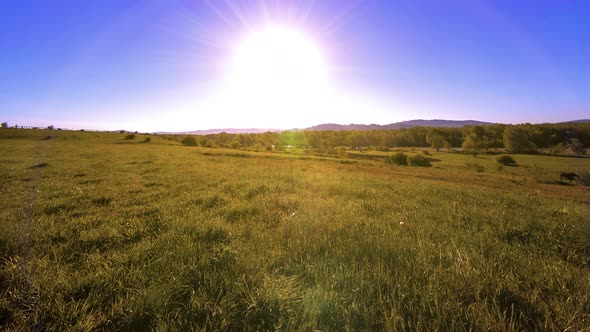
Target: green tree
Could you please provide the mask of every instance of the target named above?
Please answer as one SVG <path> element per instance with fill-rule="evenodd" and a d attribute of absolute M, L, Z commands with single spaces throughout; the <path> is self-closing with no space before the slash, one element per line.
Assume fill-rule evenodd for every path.
<path fill-rule="evenodd" d="M 509 152 L 514 153 L 529 153 L 536 152 L 537 149 L 536 146 L 529 138 L 528 132 L 524 128 L 517 126 L 506 126 L 504 130 L 503 136 L 503 140 L 504 146 Z"/>
<path fill-rule="evenodd" d="M 441 147 L 442 148 L 447 143 L 444 136 L 443 136 L 441 132 L 436 129 L 431 129 L 427 132 L 426 139 L 426 140 L 431 147 L 435 149 L 436 149 L 437 153 Z"/>
<path fill-rule="evenodd" d="M 485 128 L 481 126 L 476 126 L 469 129 L 469 130 L 465 136 L 464 141 L 462 145 L 463 149 L 470 152 L 475 156 L 486 148 L 486 141 Z"/>
<path fill-rule="evenodd" d="M 586 150 L 583 143 L 578 139 L 576 138 L 572 138 L 574 139 L 571 139 L 568 145 L 570 149 L 573 153 L 578 155 L 582 155 L 586 154 Z"/>
<path fill-rule="evenodd" d="M 3 122 L 1 125 L 2 130 L 3 129 L 8 128 L 8 126 L 7 122 Z"/>

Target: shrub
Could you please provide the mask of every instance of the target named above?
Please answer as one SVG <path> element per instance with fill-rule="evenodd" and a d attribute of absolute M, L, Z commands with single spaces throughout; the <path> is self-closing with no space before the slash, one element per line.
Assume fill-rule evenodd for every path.
<path fill-rule="evenodd" d="M 184 145 L 187 146 L 197 146 L 197 141 L 195 137 L 191 135 L 187 136 L 180 142 Z"/>
<path fill-rule="evenodd" d="M 135 138 L 135 134 L 128 134 L 125 136 L 125 140 L 133 140 Z"/>
<path fill-rule="evenodd" d="M 412 166 L 431 167 L 432 166 L 430 160 L 422 153 L 420 153 L 416 155 L 408 158 L 409 164 Z"/>
<path fill-rule="evenodd" d="M 404 165 L 408 165 L 408 158 L 406 154 L 402 152 L 398 152 L 390 156 L 386 159 L 386 163 L 391 164 Z"/>
<path fill-rule="evenodd" d="M 516 166 L 517 164 L 515 160 L 512 156 L 507 155 L 504 155 L 497 157 L 497 159 L 496 159 L 498 163 L 508 166 Z"/>
<path fill-rule="evenodd" d="M 151 141 L 151 137 L 145 137 L 144 142 L 147 143 Z"/>

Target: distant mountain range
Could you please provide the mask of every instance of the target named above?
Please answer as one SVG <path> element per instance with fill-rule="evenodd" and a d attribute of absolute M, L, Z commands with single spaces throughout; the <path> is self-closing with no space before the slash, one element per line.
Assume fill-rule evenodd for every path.
<path fill-rule="evenodd" d="M 396 130 L 415 127 L 453 127 L 476 126 L 492 125 L 494 123 L 471 120 L 443 120 L 439 119 L 427 120 L 420 119 L 416 120 L 404 121 L 384 125 L 372 124 L 368 125 L 358 124 L 341 125 L 337 124 L 323 124 L 303 129 L 306 130 L 332 130 L 336 131 L 345 130 L 371 130 L 382 129 L 389 130 L 394 129 Z"/>
<path fill-rule="evenodd" d="M 291 129 L 294 131 L 313 131 L 330 130 L 334 131 L 353 130 L 396 130 L 417 127 L 451 127 L 458 128 L 466 126 L 481 126 L 492 125 L 496 123 L 473 120 L 448 120 L 438 119 L 428 120 L 419 119 L 415 120 L 403 121 L 384 125 L 374 124 L 364 125 L 366 124 L 351 124 L 345 125 L 329 123 L 330 124 L 322 124 L 302 129 Z M 227 128 L 225 129 L 218 129 L 200 130 L 181 132 L 158 132 L 158 134 L 186 134 L 199 135 L 218 134 L 223 132 L 235 134 L 246 133 L 281 132 L 285 130 L 279 129 L 260 129 L 256 128 L 244 129 L 239 129 Z M 590 122 L 590 119 L 580 119 L 571 121 L 559 122 L 559 124 L 574 123 L 585 123 Z"/>
<path fill-rule="evenodd" d="M 572 123 L 589 123 L 590 121 L 590 119 L 581 119 L 579 120 L 575 120 L 563 122 L 559 122 L 559 124 Z"/>

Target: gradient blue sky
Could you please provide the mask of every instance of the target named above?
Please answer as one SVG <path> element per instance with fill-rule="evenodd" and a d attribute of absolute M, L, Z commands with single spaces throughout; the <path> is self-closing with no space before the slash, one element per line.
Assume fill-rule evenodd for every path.
<path fill-rule="evenodd" d="M 564 0 L 545 1 L 529 0 L 512 1 L 458 0 L 357 1 L 199 0 L 108 0 L 94 1 L 72 0 L 0 0 L 0 120 L 10 124 L 102 129 L 124 129 L 144 131 L 173 131 L 218 128 L 293 128 L 325 123 L 387 123 L 418 118 L 471 119 L 503 123 L 554 122 L 590 117 L 590 1 Z M 338 98 L 322 105 L 323 109 L 293 110 L 293 100 L 285 100 L 270 113 L 226 102 L 224 109 L 214 104 L 225 97 L 219 83 L 236 44 L 266 22 L 289 26 L 306 34 L 320 50 L 328 66 L 329 81 Z"/>

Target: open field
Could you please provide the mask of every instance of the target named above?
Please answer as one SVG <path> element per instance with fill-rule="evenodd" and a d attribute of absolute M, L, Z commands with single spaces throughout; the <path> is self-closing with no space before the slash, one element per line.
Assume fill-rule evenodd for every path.
<path fill-rule="evenodd" d="M 0 129 L 0 329 L 27 331 L 33 329 L 62 330 L 314 330 L 590 330 L 590 187 L 559 182 L 559 171 L 590 171 L 590 159 L 532 155 L 514 155 L 519 167 L 499 166 L 494 156 L 431 152 L 433 167 L 394 166 L 377 160 L 320 157 L 183 146 L 155 135 L 145 144 L 143 134 L 128 142 L 124 134 Z"/>

